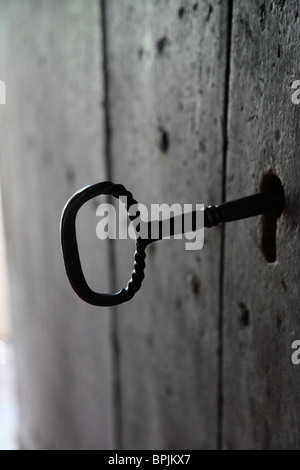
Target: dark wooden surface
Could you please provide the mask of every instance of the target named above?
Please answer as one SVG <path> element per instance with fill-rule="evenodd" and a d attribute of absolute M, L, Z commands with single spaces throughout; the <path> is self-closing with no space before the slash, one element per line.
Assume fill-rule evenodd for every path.
<path fill-rule="evenodd" d="M 207 1 L 186 1 L 138 2 L 130 0 L 107 2 L 107 33 L 112 175 L 116 182 L 124 182 L 140 203 L 218 203 L 222 196 L 222 176 L 224 91 L 226 54 L 227 4 L 216 4 L 213 9 Z M 209 234 L 203 251 L 185 251 L 184 240 L 161 241 L 147 251 L 146 277 L 141 290 L 132 302 L 118 308 L 117 324 L 120 361 L 120 411 L 121 443 L 124 448 L 215 448 L 217 443 L 218 397 L 218 361 L 219 281 L 221 233 L 218 228 Z M 126 248 L 119 243 L 116 252 L 118 286 L 128 278 L 130 270 Z"/>
<path fill-rule="evenodd" d="M 277 262 L 268 264 L 261 250 L 262 228 L 261 218 L 239 222 L 226 226 L 224 310 L 224 415 L 223 432 L 225 448 L 248 448 L 253 449 L 300 448 L 300 428 L 299 399 L 300 393 L 299 370 L 291 361 L 291 344 L 300 335 L 298 261 L 300 253 L 299 248 L 299 108 L 291 102 L 292 82 L 298 78 L 299 70 L 298 48 L 299 44 L 299 3 L 295 1 L 283 2 L 234 2 L 233 17 L 229 106 L 229 145 L 227 171 L 227 200 L 258 190 L 263 174 L 271 169 L 281 178 L 286 194 L 286 207 L 277 227 Z"/>

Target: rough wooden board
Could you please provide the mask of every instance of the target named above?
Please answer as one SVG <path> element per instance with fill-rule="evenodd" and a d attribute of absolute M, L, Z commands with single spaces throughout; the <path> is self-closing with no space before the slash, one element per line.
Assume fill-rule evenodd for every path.
<path fill-rule="evenodd" d="M 16 0 L 12 2 L 1 0 L 0 5 L 1 58 L 0 73 L 7 86 L 7 104 L 1 107 L 1 171 L 11 279 L 11 290 L 18 364 L 21 406 L 20 437 L 25 448 L 46 449 L 100 449 L 113 447 L 113 404 L 110 338 L 110 311 L 93 308 L 82 302 L 72 291 L 64 271 L 59 242 L 59 224 L 61 211 L 68 198 L 80 187 L 106 178 L 104 161 L 103 112 L 101 106 L 103 99 L 100 4 L 97 0 L 29 1 Z M 94 245 L 83 247 L 83 255 L 93 262 L 98 251 L 102 261 L 94 264 L 94 275 L 101 276 L 104 287 L 108 287 L 108 260 L 106 251 L 100 248 L 95 236 Z"/>
<path fill-rule="evenodd" d="M 300 108 L 291 103 L 291 83 L 299 77 L 299 3 L 294 0 L 288 2 L 280 1 L 253 2 L 249 0 L 243 2 L 234 1 L 231 65 L 231 79 L 229 109 L 229 146 L 227 176 L 227 199 L 257 191 L 263 172 L 272 169 L 281 177 L 286 193 L 286 208 L 278 225 L 278 263 L 267 263 L 261 251 L 261 219 L 237 222 L 226 227 L 225 287 L 224 382 L 224 448 L 247 449 L 299 449 L 300 415 L 300 370 L 291 363 L 291 343 L 300 338 L 298 261 L 300 256 L 299 239 L 299 118 Z"/>
<path fill-rule="evenodd" d="M 121 0 L 107 3 L 107 41 L 112 170 L 114 181 L 123 183 L 141 203 L 217 203 L 221 200 L 223 139 L 222 130 L 226 52 L 227 2 L 210 4 L 206 1 L 163 1 L 159 2 Z M 130 303 L 119 308 L 118 325 L 121 380 L 121 424 L 122 446 L 126 449 L 172 449 L 215 448 L 217 444 L 218 382 L 218 307 L 220 248 L 220 229 L 207 233 L 204 251 L 185 251 L 184 242 L 179 240 L 159 242 L 147 255 L 146 277 L 141 290 Z M 129 278 L 132 260 L 128 261 L 128 245 L 119 243 L 117 249 L 117 283 L 120 288 Z M 165 139 L 161 140 L 162 130 L 168 133 L 169 145 L 167 150 Z"/>

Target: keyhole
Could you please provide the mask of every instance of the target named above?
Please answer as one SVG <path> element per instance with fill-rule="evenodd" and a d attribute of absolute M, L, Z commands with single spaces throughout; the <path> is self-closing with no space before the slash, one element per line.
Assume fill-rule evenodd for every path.
<path fill-rule="evenodd" d="M 279 202 L 278 207 L 278 211 L 271 213 L 262 215 L 262 241 L 261 243 L 262 251 L 266 259 L 270 263 L 274 263 L 277 259 L 276 235 L 277 229 L 277 222 L 283 210 L 284 204 L 284 192 L 282 184 L 280 180 L 276 175 L 270 172 L 263 176 L 261 184 L 261 192 L 270 192 L 275 195 L 273 196 L 278 198 Z"/>

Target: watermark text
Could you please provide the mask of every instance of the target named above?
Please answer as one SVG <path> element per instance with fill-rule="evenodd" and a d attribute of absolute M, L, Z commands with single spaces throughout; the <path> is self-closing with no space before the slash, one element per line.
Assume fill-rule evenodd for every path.
<path fill-rule="evenodd" d="M 128 214 L 124 210 L 124 206 L 127 207 L 127 200 L 125 196 L 119 199 L 118 215 L 115 206 L 109 203 L 99 205 L 96 210 L 96 216 L 101 218 L 96 227 L 96 235 L 100 240 L 111 239 L 125 239 L 129 238 L 135 240 L 138 238 L 155 240 L 162 239 L 186 239 L 185 250 L 199 250 L 203 247 L 204 241 L 204 204 L 186 204 L 182 205 L 177 203 L 171 205 L 165 204 L 151 204 L 150 211 L 145 205 L 138 203 L 131 206 L 128 210 Z M 130 222 L 128 226 L 128 215 Z"/>
<path fill-rule="evenodd" d="M 6 85 L 4 81 L 0 80 L 0 104 L 6 104 Z"/>

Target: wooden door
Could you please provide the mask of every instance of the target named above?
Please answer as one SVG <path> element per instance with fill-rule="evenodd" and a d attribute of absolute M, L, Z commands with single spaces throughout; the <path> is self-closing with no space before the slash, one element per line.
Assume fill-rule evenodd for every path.
<path fill-rule="evenodd" d="M 299 257 L 298 122 L 299 106 L 292 102 L 292 83 L 298 79 L 299 14 L 296 0 L 237 1 L 179 0 L 126 0 L 0 1 L 0 79 L 6 81 L 6 104 L 1 106 L 1 175 L 21 413 L 20 435 L 23 447 L 59 449 L 270 449 L 299 448 L 299 394 L 298 367 L 291 362 L 292 343 L 300 337 L 297 264 Z M 258 191 L 265 173 L 276 173 L 284 186 L 286 206 L 273 232 L 272 260 L 261 247 L 266 228 L 259 217 L 207 230 L 202 251 L 185 251 L 184 240 L 163 241 L 147 251 L 146 276 L 140 292 L 128 303 L 115 308 L 98 309 L 83 303 L 72 291 L 65 274 L 60 252 L 58 231 L 61 208 L 74 191 L 87 184 L 110 179 L 129 188 L 140 203 L 194 203 L 214 204 Z M 96 240 L 84 243 L 82 256 L 104 289 L 121 288 L 130 276 L 133 246 L 126 242 L 111 243 L 109 250 Z"/>

